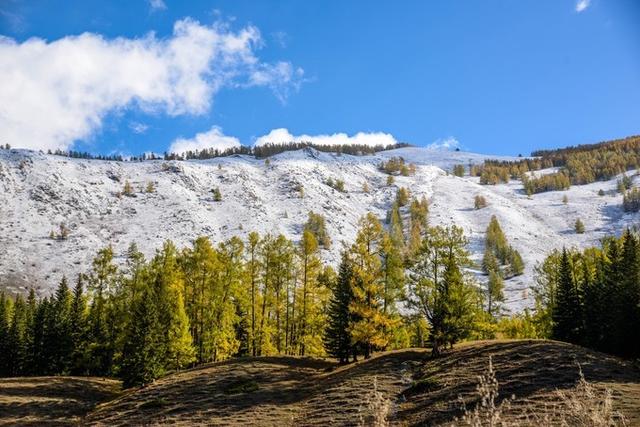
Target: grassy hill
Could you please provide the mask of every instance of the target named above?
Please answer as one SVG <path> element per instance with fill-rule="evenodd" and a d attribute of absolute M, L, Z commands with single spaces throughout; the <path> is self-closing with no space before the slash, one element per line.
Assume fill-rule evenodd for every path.
<path fill-rule="evenodd" d="M 569 407 L 579 400 L 594 408 L 607 387 L 612 393 L 613 410 L 622 411 L 632 425 L 640 425 L 640 370 L 631 364 L 607 355 L 560 342 L 523 340 L 478 342 L 461 345 L 437 359 L 430 359 L 426 350 L 414 349 L 382 353 L 368 360 L 341 367 L 325 360 L 289 357 L 248 358 L 212 364 L 168 376 L 147 387 L 129 391 L 100 405 L 83 419 L 82 425 L 124 426 L 146 424 L 192 425 L 285 426 L 373 425 L 385 418 L 393 425 L 449 425 L 462 415 L 462 401 L 471 410 L 479 399 L 476 388 L 480 377 L 488 369 L 490 355 L 500 389 L 497 401 L 507 398 L 510 403 L 496 409 L 501 420 L 511 424 L 536 421 L 537 425 L 553 424 L 559 415 L 569 416 L 576 409 Z M 0 423 L 36 421 L 39 413 L 43 422 L 54 423 L 56 414 L 59 420 L 75 420 L 81 410 L 87 410 L 99 396 L 106 400 L 114 396 L 114 382 L 88 379 L 82 384 L 78 378 L 57 378 L 49 383 L 40 379 L 11 379 L 0 382 Z M 575 390 L 580 378 L 578 363 L 590 385 L 588 390 Z M 49 411 L 48 396 L 59 402 L 52 406 L 57 411 Z M 43 402 L 25 403 L 35 394 Z M 63 412 L 64 403 L 75 411 Z"/>

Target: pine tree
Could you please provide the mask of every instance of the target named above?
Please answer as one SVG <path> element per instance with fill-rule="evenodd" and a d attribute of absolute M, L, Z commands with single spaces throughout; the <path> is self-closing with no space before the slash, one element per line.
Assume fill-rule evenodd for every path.
<path fill-rule="evenodd" d="M 75 375 L 87 375 L 89 364 L 87 360 L 89 356 L 87 342 L 87 307 L 86 300 L 84 293 L 83 277 L 79 274 L 76 284 L 74 288 L 69 318 L 69 327 L 72 346 L 72 352 L 70 358 L 70 372 Z"/>
<path fill-rule="evenodd" d="M 454 342 L 468 333 L 468 329 L 474 326 L 472 322 L 465 326 L 463 322 L 473 317 L 473 312 L 471 302 L 475 298 L 471 290 L 471 286 L 460 273 L 460 267 L 469 263 L 468 254 L 465 248 L 467 241 L 463 234 L 462 229 L 455 227 L 444 228 L 438 226 L 429 229 L 424 239 L 420 250 L 416 255 L 409 277 L 409 289 L 407 302 L 409 306 L 416 309 L 430 325 L 430 333 L 429 337 L 434 355 L 438 355 L 446 344 Z"/>
<path fill-rule="evenodd" d="M 576 285 L 574 281 L 569 253 L 564 248 L 562 254 L 558 268 L 559 272 L 558 286 L 556 292 L 556 303 L 553 309 L 552 317 L 554 322 L 553 329 L 553 335 L 554 339 L 576 343 L 580 335 L 580 318 L 578 308 L 580 303 L 576 289 Z"/>
<path fill-rule="evenodd" d="M 47 349 L 51 352 L 52 364 L 51 369 L 52 373 L 67 373 L 70 366 L 70 359 L 73 349 L 73 343 L 71 333 L 71 313 L 73 298 L 68 285 L 67 279 L 64 275 L 56 291 L 52 304 L 51 331 L 50 330 L 53 348 Z"/>
<path fill-rule="evenodd" d="M 22 297 L 18 295 L 15 300 L 11 321 L 11 325 L 9 329 L 7 347 L 8 351 L 6 357 L 8 362 L 7 370 L 10 376 L 19 376 L 25 374 L 27 371 L 29 361 L 27 353 L 28 339 L 27 335 L 28 333 L 28 309 Z"/>
<path fill-rule="evenodd" d="M 148 384 L 163 374 L 164 354 L 160 340 L 161 336 L 161 327 L 159 322 L 156 304 L 152 303 L 155 297 L 151 289 L 144 289 L 140 296 L 134 303 L 131 321 L 127 330 L 123 347 L 122 362 L 119 375 L 123 382 L 123 387 L 128 388 L 134 386 Z"/>
<path fill-rule="evenodd" d="M 8 358 L 10 350 L 8 346 L 9 341 L 10 319 L 10 315 L 9 306 L 4 292 L 0 292 L 0 377 L 9 376 L 9 368 L 10 362 Z"/>
<path fill-rule="evenodd" d="M 350 309 L 354 297 L 351 285 L 353 277 L 353 269 L 347 253 L 343 252 L 339 269 L 338 277 L 332 291 L 332 295 L 329 302 L 328 313 L 328 322 L 324 336 L 324 342 L 325 348 L 328 354 L 337 359 L 341 363 L 347 363 L 353 351 L 349 329 L 353 319 Z"/>
<path fill-rule="evenodd" d="M 616 304 L 614 305 L 615 321 L 613 332 L 616 337 L 616 344 L 613 350 L 617 354 L 632 357 L 640 355 L 640 344 L 638 340 L 638 326 L 640 326 L 640 245 L 636 236 L 627 228 L 622 238 L 622 253 L 620 264 L 621 275 L 623 279 L 619 285 L 619 293 L 614 296 Z"/>
<path fill-rule="evenodd" d="M 487 313 L 495 318 L 499 315 L 501 308 L 500 303 L 504 302 L 504 282 L 500 274 L 495 271 L 490 271 L 487 286 Z"/>

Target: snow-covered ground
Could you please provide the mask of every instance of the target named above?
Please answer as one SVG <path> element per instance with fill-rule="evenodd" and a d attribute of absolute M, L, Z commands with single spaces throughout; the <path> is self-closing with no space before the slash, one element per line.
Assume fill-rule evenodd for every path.
<path fill-rule="evenodd" d="M 63 273 L 70 275 L 89 269 L 92 258 L 99 248 L 112 244 L 121 261 L 130 242 L 135 241 L 147 256 L 166 239 L 171 239 L 179 246 L 187 245 L 197 236 L 206 235 L 217 241 L 236 235 L 244 236 L 253 230 L 263 233 L 281 233 L 298 240 L 309 210 L 324 214 L 333 244 L 331 250 L 322 252 L 326 261 L 336 263 L 343 244 L 354 240 L 359 218 L 369 210 L 384 219 L 399 186 L 407 187 L 415 197 L 426 195 L 430 201 L 430 220 L 432 224 L 457 224 L 466 230 L 474 259 L 481 260 L 485 229 L 492 214 L 497 216 L 510 242 L 522 255 L 526 265 L 525 275 L 506 281 L 507 307 L 517 311 L 532 303 L 533 267 L 553 248 L 594 245 L 606 234 L 617 233 L 637 219 L 636 215 L 623 215 L 615 180 L 574 187 L 564 192 L 548 192 L 527 199 L 519 182 L 494 186 L 480 186 L 477 178 L 459 178 L 445 172 L 455 164 L 479 163 L 491 156 L 434 149 L 410 147 L 359 157 L 322 153 L 309 149 L 283 153 L 271 158 L 269 163 L 246 156 L 238 156 L 201 161 L 125 163 L 72 159 L 22 150 L 0 150 L 0 288 L 16 289 L 31 285 L 47 293 L 57 283 Z M 409 177 L 397 177 L 393 186 L 386 186 L 387 176 L 376 169 L 380 161 L 393 156 L 401 156 L 417 165 L 417 174 Z M 69 239 L 61 241 L 53 240 L 48 236 L 62 221 L 70 228 Z M 324 184 L 328 178 L 345 180 L 346 193 L 339 192 Z M 127 179 L 135 188 L 135 197 L 117 197 Z M 486 198 L 489 207 L 478 211 L 473 209 L 473 199 L 478 193 Z M 580 236 L 572 230 L 578 216 L 585 222 L 586 232 Z M 215 203 L 211 190 L 220 187 L 224 200 Z M 155 193 L 145 193 L 144 189 L 150 180 L 156 187 Z M 304 185 L 304 197 L 300 198 L 295 188 L 298 183 Z M 366 180 L 371 192 L 365 193 L 362 188 Z M 568 205 L 562 203 L 562 195 L 568 195 Z M 604 189 L 608 195 L 598 196 L 598 189 Z"/>

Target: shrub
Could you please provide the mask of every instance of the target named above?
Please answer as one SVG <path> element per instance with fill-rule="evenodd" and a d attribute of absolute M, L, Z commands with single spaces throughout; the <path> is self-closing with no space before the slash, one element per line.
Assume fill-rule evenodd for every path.
<path fill-rule="evenodd" d="M 387 181 L 386 182 L 388 186 L 390 186 L 394 184 L 395 180 L 395 178 L 391 175 L 387 177 Z"/>
<path fill-rule="evenodd" d="M 148 181 L 150 182 L 147 182 L 146 191 L 148 193 L 154 193 L 155 191 L 155 186 L 153 182 L 152 181 Z"/>
<path fill-rule="evenodd" d="M 567 205 L 569 200 L 568 201 L 568 197 L 565 195 L 563 195 L 562 202 L 565 205 Z"/>
<path fill-rule="evenodd" d="M 461 164 L 458 164 L 453 167 L 453 174 L 458 177 L 463 177 L 465 173 L 465 166 Z"/>
<path fill-rule="evenodd" d="M 133 188 L 129 181 L 127 180 L 126 179 L 123 189 L 122 194 L 128 196 L 132 196 L 133 194 Z"/>
<path fill-rule="evenodd" d="M 481 195 L 476 195 L 474 199 L 474 208 L 477 210 L 484 208 L 487 206 L 487 202 L 485 198 Z"/>
<path fill-rule="evenodd" d="M 213 200 L 216 202 L 218 202 L 222 200 L 222 197 L 220 189 L 217 187 L 213 189 L 212 190 L 213 196 Z"/>
<path fill-rule="evenodd" d="M 625 212 L 636 212 L 640 211 L 640 190 L 637 188 L 633 188 L 625 193 L 623 197 L 623 208 Z"/>
<path fill-rule="evenodd" d="M 583 234 L 585 231 L 585 226 L 583 222 L 578 218 L 575 223 L 574 228 L 576 233 L 579 234 Z"/>
<path fill-rule="evenodd" d="M 405 206 L 409 201 L 410 195 L 409 191 L 408 189 L 404 187 L 400 187 L 397 192 L 396 197 L 396 202 L 399 207 Z"/>
<path fill-rule="evenodd" d="M 308 215 L 308 219 L 304 226 L 304 230 L 306 230 L 312 233 L 316 239 L 319 245 L 320 245 L 326 249 L 329 249 L 331 242 L 329 235 L 326 229 L 326 222 L 324 216 L 310 211 Z"/>

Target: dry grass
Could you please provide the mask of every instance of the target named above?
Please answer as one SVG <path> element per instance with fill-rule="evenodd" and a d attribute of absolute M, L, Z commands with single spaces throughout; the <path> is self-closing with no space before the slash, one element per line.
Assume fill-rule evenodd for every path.
<path fill-rule="evenodd" d="M 630 425 L 640 425 L 640 371 L 631 364 L 614 357 L 568 344 L 551 341 L 522 341 L 481 342 L 460 346 L 440 358 L 428 361 L 416 376 L 415 385 L 426 383 L 430 386 L 406 391 L 407 401 L 400 406 L 396 419 L 403 425 L 491 425 L 491 417 L 498 417 L 493 425 L 550 425 L 595 426 L 616 424 L 597 424 L 595 420 L 584 421 L 592 408 L 599 417 L 610 413 L 614 418 L 618 411 L 626 416 Z M 468 423 L 477 407 L 482 421 L 478 424 Z M 492 360 L 492 375 L 486 373 L 489 356 Z"/>
<path fill-rule="evenodd" d="M 430 359 L 427 350 L 412 349 L 380 354 L 368 360 L 342 367 L 325 360 L 289 357 L 248 358 L 212 364 L 168 376 L 144 388 L 129 391 L 103 404 L 80 421 L 80 425 L 122 426 L 145 425 L 294 426 L 374 426 L 471 425 L 475 426 L 522 425 L 610 426 L 621 425 L 620 412 L 627 416 L 629 426 L 640 425 L 640 372 L 637 368 L 614 357 L 553 341 L 490 341 L 459 346 L 437 359 Z M 36 424 L 77 421 L 96 401 L 110 398 L 114 393 L 100 394 L 96 379 L 16 379 L 0 382 L 0 424 Z M 49 407 L 49 398 L 61 401 Z M 112 389 L 117 386 L 117 382 L 106 382 Z M 487 372 L 488 360 L 492 360 L 491 369 Z"/>
<path fill-rule="evenodd" d="M 109 379 L 85 377 L 34 377 L 32 378 L 10 378 L 0 379 L 0 426 L 53 426 L 74 425 L 88 412 L 94 408 L 97 403 L 113 398 L 119 393 L 121 382 Z"/>

